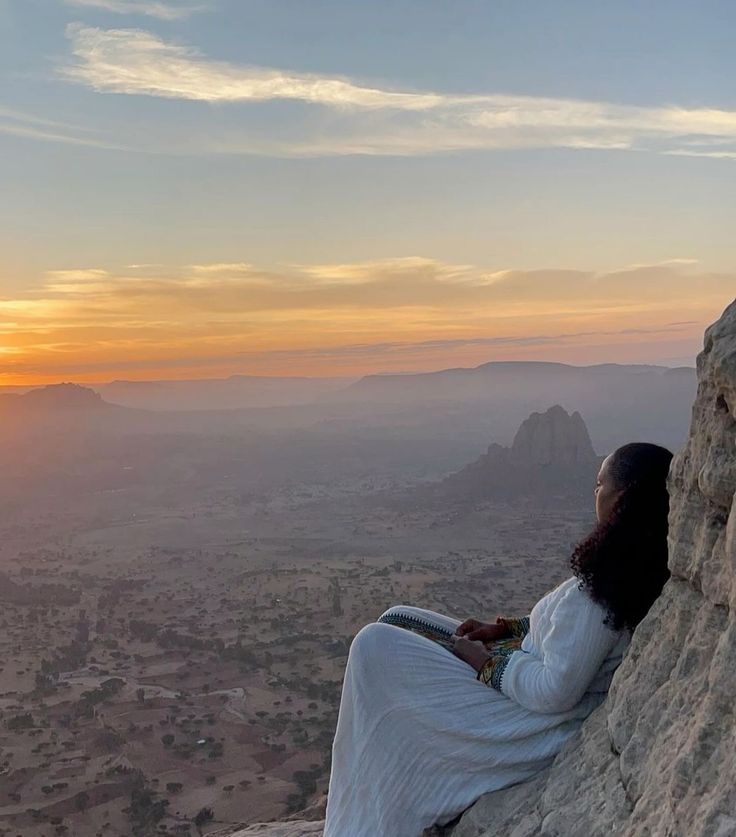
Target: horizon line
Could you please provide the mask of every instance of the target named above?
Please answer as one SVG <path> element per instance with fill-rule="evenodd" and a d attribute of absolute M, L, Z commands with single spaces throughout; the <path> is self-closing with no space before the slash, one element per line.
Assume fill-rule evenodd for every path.
<path fill-rule="evenodd" d="M 115 378 L 105 381 L 79 381 L 63 377 L 57 380 L 23 384 L 0 384 L 0 392 L 10 390 L 30 390 L 54 386 L 71 385 L 89 388 L 106 387 L 115 384 L 166 384 L 228 381 L 237 378 L 290 381 L 309 381 L 338 380 L 355 382 L 369 377 L 391 377 L 428 375 L 454 371 L 470 371 L 493 365 L 535 365 L 560 366 L 581 369 L 609 366 L 632 367 L 636 366 L 666 369 L 689 369 L 696 372 L 696 365 L 680 364 L 670 366 L 661 362 L 633 362 L 625 363 L 612 361 L 589 364 L 577 364 L 555 361 L 523 359 L 525 360 L 491 360 L 472 366 L 452 366 L 426 370 L 408 370 L 404 372 L 378 372 L 356 375 L 267 375 L 236 372 L 224 377 L 162 378 Z"/>

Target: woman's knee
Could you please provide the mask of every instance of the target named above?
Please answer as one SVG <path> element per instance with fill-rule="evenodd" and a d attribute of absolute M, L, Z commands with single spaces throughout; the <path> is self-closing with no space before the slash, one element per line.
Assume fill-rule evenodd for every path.
<path fill-rule="evenodd" d="M 393 617 L 406 614 L 411 608 L 405 605 L 395 605 L 390 607 L 381 615 L 377 621 L 380 622 L 388 617 Z"/>
<path fill-rule="evenodd" d="M 394 638 L 395 628 L 382 623 L 376 622 L 364 626 L 356 635 L 351 644 L 349 654 L 350 661 L 354 664 L 358 661 L 362 663 L 384 660 Z"/>

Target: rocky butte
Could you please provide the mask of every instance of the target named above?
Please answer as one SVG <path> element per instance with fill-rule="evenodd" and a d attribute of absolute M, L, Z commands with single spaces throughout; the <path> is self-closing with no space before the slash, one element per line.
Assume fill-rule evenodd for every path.
<path fill-rule="evenodd" d="M 615 677 L 607 701 L 594 712 L 549 769 L 531 781 L 485 796 L 464 814 L 451 837 L 592 837 L 596 835 L 722 837 L 736 835 L 736 424 L 736 300 L 705 333 L 704 347 L 697 360 L 698 387 L 687 444 L 676 455 L 670 474 L 670 579 L 651 611 L 637 629 L 630 648 Z M 234 832 L 239 837 L 312 837 L 321 833 L 319 822 L 285 822 L 253 826 Z"/>
<path fill-rule="evenodd" d="M 520 425 L 510 448 L 495 443 L 490 445 L 487 452 L 458 472 L 449 476 L 438 485 L 438 493 L 456 499 L 506 499 L 533 496 L 538 503 L 573 502 L 576 506 L 580 504 L 582 493 L 589 501 L 590 490 L 601 461 L 594 451 L 585 422 L 577 411 L 570 415 L 561 405 L 554 405 L 543 413 L 534 412 Z"/>
<path fill-rule="evenodd" d="M 578 465 L 587 465 L 597 460 L 584 420 L 577 411 L 570 415 L 560 405 L 555 405 L 543 413 L 534 412 L 521 425 L 514 439 L 510 452 L 510 460 L 512 464 L 524 467 L 547 466 L 574 467 Z"/>

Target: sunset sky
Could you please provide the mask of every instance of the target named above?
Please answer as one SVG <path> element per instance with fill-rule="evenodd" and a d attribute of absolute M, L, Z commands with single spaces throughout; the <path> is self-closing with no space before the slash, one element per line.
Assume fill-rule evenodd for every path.
<path fill-rule="evenodd" d="M 0 385 L 231 375 L 354 375 L 476 365 L 490 360 L 537 359 L 584 364 L 602 362 L 693 364 L 705 328 L 736 294 L 736 50 L 736 5 L 730 0 L 620 0 L 616 3 L 558 0 L 0 0 Z"/>

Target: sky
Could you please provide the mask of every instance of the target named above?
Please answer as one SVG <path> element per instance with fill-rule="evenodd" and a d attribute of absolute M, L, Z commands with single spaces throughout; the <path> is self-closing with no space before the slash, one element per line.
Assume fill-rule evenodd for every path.
<path fill-rule="evenodd" d="M 51 0 L 0 0 L 0 385 L 225 376 L 232 374 L 345 376 L 471 366 L 492 360 L 693 364 L 707 326 L 736 295 L 736 259 L 732 244 L 736 218 L 736 51 L 736 5 L 730 0 L 620 0 L 616 4 L 583 0 Z"/>

